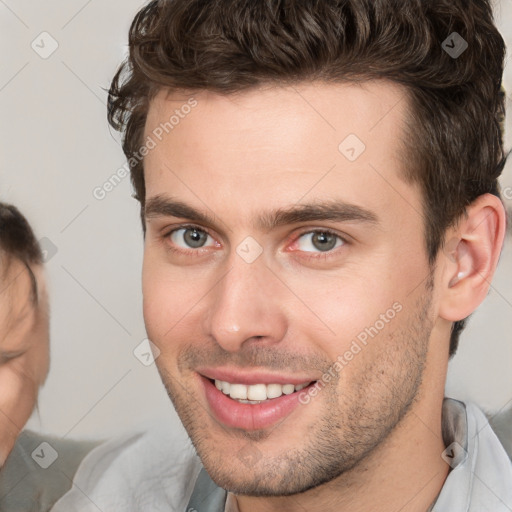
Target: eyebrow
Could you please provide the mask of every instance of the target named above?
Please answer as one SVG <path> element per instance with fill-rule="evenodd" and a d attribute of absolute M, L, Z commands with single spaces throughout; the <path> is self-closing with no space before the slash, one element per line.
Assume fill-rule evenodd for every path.
<path fill-rule="evenodd" d="M 260 214 L 254 225 L 257 229 L 268 232 L 278 227 L 303 222 L 318 221 L 351 222 L 365 223 L 376 227 L 379 223 L 379 218 L 374 212 L 363 207 L 340 200 L 326 200 L 305 204 L 298 204 L 285 208 L 281 208 Z M 147 200 L 144 211 L 146 219 L 165 216 L 181 218 L 211 226 L 216 226 L 216 215 L 200 211 L 182 202 L 163 195 L 157 195 Z"/>

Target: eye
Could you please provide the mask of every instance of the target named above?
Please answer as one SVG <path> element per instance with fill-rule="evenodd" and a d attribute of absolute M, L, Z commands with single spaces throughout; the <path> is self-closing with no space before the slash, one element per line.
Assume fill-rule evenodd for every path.
<path fill-rule="evenodd" d="M 22 350 L 11 352 L 4 352 L 0 353 L 0 362 L 1 364 L 6 363 L 21 356 L 25 353 L 27 349 L 23 350 Z"/>
<path fill-rule="evenodd" d="M 296 243 L 298 250 L 306 252 L 313 252 L 317 251 L 324 252 L 328 252 L 345 244 L 345 240 L 337 234 L 327 230 L 318 230 L 304 233 L 298 238 Z"/>
<path fill-rule="evenodd" d="M 204 247 L 208 239 L 212 237 L 206 232 L 194 226 L 185 226 L 171 231 L 168 235 L 173 244 L 184 249 L 198 249 Z"/>

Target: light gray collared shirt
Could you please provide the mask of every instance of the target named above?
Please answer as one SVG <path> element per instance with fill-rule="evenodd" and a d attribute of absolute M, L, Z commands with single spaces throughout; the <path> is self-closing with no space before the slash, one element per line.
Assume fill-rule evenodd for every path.
<path fill-rule="evenodd" d="M 148 510 L 155 512 L 238 512 L 235 497 L 220 488 L 210 479 L 183 433 L 175 435 L 161 424 L 156 428 L 139 435 L 110 441 L 95 449 L 84 459 L 75 476 L 73 488 L 57 502 L 52 512 L 95 512 L 99 510 L 142 512 Z M 512 512 L 512 464 L 505 450 L 490 426 L 484 414 L 476 405 L 446 398 L 443 405 L 443 434 L 446 450 L 441 455 L 452 467 L 438 497 L 430 510 L 436 512 Z"/>

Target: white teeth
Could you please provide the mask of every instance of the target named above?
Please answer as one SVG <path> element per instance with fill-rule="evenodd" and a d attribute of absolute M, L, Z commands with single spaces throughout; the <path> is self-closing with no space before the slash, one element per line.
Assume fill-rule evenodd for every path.
<path fill-rule="evenodd" d="M 295 386 L 292 384 L 287 384 L 282 387 L 283 393 L 283 394 L 288 395 L 294 392 L 295 390 Z"/>
<path fill-rule="evenodd" d="M 254 385 L 247 386 L 247 399 L 257 401 L 262 401 L 267 399 L 267 393 L 265 384 L 258 384 Z"/>
<path fill-rule="evenodd" d="M 230 392 L 229 394 L 231 398 L 236 399 L 241 399 L 245 400 L 248 398 L 247 393 L 247 386 L 242 384 L 230 384 Z"/>
<path fill-rule="evenodd" d="M 280 397 L 282 394 L 282 386 L 279 384 L 267 384 L 266 389 L 267 387 L 267 396 L 269 399 L 276 398 Z"/>
<path fill-rule="evenodd" d="M 230 383 L 225 381 L 215 380 L 215 386 L 225 394 L 242 403 L 247 403 L 256 404 L 269 399 L 278 398 L 284 394 L 288 395 L 305 388 L 310 383 L 304 383 L 295 385 L 291 384 L 261 384 L 247 385 L 235 383 Z"/>

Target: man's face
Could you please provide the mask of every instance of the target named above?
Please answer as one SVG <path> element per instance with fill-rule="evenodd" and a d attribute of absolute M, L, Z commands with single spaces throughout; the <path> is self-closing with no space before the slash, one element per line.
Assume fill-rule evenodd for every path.
<path fill-rule="evenodd" d="M 222 487 L 242 494 L 281 495 L 299 492 L 330 480 L 358 464 L 383 441 L 409 409 L 422 398 L 421 385 L 430 335 L 435 319 L 424 240 L 420 190 L 399 179 L 402 132 L 407 102 L 402 89 L 388 83 L 376 82 L 359 85 L 304 84 L 300 87 L 259 89 L 229 97 L 202 91 L 191 108 L 186 95 L 160 93 L 151 103 L 145 133 L 158 143 L 145 157 L 147 225 L 143 274 L 144 313 L 148 336 L 161 352 L 156 362 L 166 388 L 210 476 Z M 170 202 L 188 206 L 209 218 L 199 220 Z M 275 214 L 306 207 L 301 216 Z M 337 204 L 334 215 L 318 207 Z"/>

